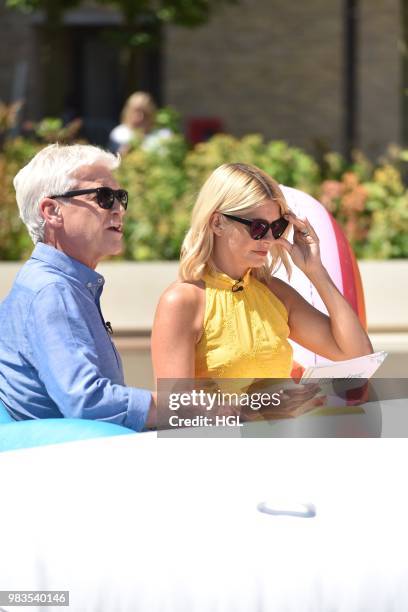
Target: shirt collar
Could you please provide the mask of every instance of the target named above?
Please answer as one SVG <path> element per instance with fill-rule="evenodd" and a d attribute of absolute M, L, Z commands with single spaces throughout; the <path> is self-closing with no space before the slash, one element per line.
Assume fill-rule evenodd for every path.
<path fill-rule="evenodd" d="M 95 271 L 79 261 L 69 256 L 63 252 L 49 245 L 42 243 L 37 243 L 31 256 L 31 258 L 47 263 L 65 274 L 78 280 L 95 294 L 96 290 L 101 290 L 105 281 L 104 277 Z"/>
<path fill-rule="evenodd" d="M 222 272 L 208 266 L 207 265 L 203 279 L 208 284 L 217 288 L 231 290 L 234 286 L 238 286 L 246 288 L 251 281 L 251 269 L 247 270 L 245 274 L 242 279 L 234 279 Z"/>

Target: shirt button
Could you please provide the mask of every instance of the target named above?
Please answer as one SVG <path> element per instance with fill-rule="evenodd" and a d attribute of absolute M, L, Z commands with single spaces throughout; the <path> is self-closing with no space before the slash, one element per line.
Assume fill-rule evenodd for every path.
<path fill-rule="evenodd" d="M 99 278 L 98 281 L 99 284 L 102 284 L 103 283 L 103 279 Z"/>

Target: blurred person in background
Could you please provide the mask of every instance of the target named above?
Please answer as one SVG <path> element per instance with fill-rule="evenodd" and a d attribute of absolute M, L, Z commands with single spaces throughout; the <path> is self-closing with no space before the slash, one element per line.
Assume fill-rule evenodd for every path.
<path fill-rule="evenodd" d="M 139 91 L 132 94 L 127 100 L 121 114 L 121 123 L 110 132 L 108 148 L 114 153 L 126 154 L 129 151 L 132 141 L 141 140 L 141 147 L 145 150 L 149 151 L 160 149 L 162 143 L 172 135 L 172 131 L 167 128 L 155 129 L 155 118 L 157 109 L 152 97 L 146 92 Z"/>
<path fill-rule="evenodd" d="M 94 269 L 103 258 L 119 254 L 122 250 L 124 217 L 128 201 L 128 193 L 119 187 L 111 172 L 119 166 L 119 159 L 111 153 L 90 145 L 62 145 L 54 144 L 43 149 L 15 176 L 14 183 L 20 215 L 35 245 L 31 258 L 21 267 L 9 294 L 0 306 L 0 397 L 12 417 L 17 420 L 68 417 L 101 420 L 122 425 L 137 431 L 155 424 L 155 404 L 150 391 L 125 386 L 121 359 L 110 337 L 112 331 L 110 323 L 104 321 L 100 305 L 100 299 L 105 281 Z"/>

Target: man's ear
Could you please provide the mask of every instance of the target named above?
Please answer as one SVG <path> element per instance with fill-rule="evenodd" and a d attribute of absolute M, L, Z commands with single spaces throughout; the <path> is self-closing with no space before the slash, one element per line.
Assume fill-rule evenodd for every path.
<path fill-rule="evenodd" d="M 56 200 L 49 198 L 44 198 L 39 205 L 39 210 L 41 215 L 46 223 L 51 227 L 57 228 L 62 226 L 63 222 L 63 218 L 61 212 L 61 205 Z"/>
<path fill-rule="evenodd" d="M 214 212 L 211 217 L 210 220 L 210 227 L 215 234 L 219 236 L 221 235 L 224 227 L 222 217 L 220 213 L 218 212 Z"/>

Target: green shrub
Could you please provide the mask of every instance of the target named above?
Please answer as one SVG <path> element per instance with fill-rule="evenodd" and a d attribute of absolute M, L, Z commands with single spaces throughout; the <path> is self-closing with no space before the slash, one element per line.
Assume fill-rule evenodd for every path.
<path fill-rule="evenodd" d="M 13 185 L 13 179 L 21 167 L 25 165 L 35 154 L 40 148 L 28 140 L 19 139 L 5 141 L 3 151 L 0 152 L 0 184 L 2 187 L 2 195 L 0 205 L 0 260 L 12 260 L 25 259 L 31 253 L 32 247 L 32 242 L 24 226 L 19 218 L 15 197 L 15 193 Z"/>
<path fill-rule="evenodd" d="M 319 196 L 320 201 L 332 212 L 342 226 L 347 236 L 357 257 L 364 259 L 377 259 L 404 258 L 408 257 L 408 193 L 402 181 L 400 169 L 387 162 L 373 171 L 370 178 L 363 180 L 356 172 L 346 172 L 337 180 L 327 180 L 322 183 Z"/>
<path fill-rule="evenodd" d="M 360 154 L 356 155 L 352 164 L 348 164 L 340 154 L 331 152 L 325 155 L 320 168 L 310 155 L 282 141 L 265 142 L 260 135 L 249 135 L 239 139 L 226 135 L 218 135 L 190 149 L 181 134 L 175 134 L 154 151 L 146 151 L 135 145 L 125 157 L 117 173 L 118 181 L 131 193 L 125 229 L 125 259 L 134 260 L 178 259 L 181 244 L 190 222 L 191 211 L 199 190 L 205 180 L 214 169 L 222 163 L 239 161 L 259 166 L 283 184 L 299 188 L 316 197 L 331 211 L 341 224 L 358 258 L 385 258 L 408 257 L 408 193 L 402 179 L 402 164 L 408 160 L 408 153 L 392 149 L 377 167 Z M 12 180 L 17 171 L 44 145 L 19 138 L 6 141 L 0 155 L 0 177 L 3 193 L 0 209 L 0 259 L 12 260 L 26 258 L 32 248 L 32 244 L 25 229 L 19 220 Z M 47 122 L 44 129 L 47 135 L 54 130 L 61 130 L 61 125 Z M 162 122 L 170 121 L 165 113 Z"/>
<path fill-rule="evenodd" d="M 125 258 L 135 260 L 178 259 L 180 246 L 188 226 L 190 213 L 189 204 L 185 197 L 186 187 L 188 183 L 184 161 L 186 154 L 186 144 L 182 136 L 176 135 L 167 140 L 161 149 L 150 152 L 136 147 L 124 158 L 117 175 L 120 184 L 129 191 L 129 204 L 125 227 Z"/>
<path fill-rule="evenodd" d="M 319 182 L 319 168 L 313 159 L 299 149 L 291 148 L 283 141 L 265 143 L 259 135 L 246 136 L 240 140 L 227 135 L 217 135 L 205 143 L 201 143 L 189 151 L 183 136 L 175 135 L 163 144 L 159 151 L 147 152 L 135 147 L 125 158 L 118 173 L 118 178 L 122 185 L 129 190 L 130 199 L 125 232 L 126 245 L 125 258 L 139 260 L 178 259 L 182 241 L 189 226 L 191 210 L 201 186 L 212 171 L 222 163 L 238 161 L 254 164 L 264 169 L 280 182 L 290 186 L 296 186 L 309 192 L 316 192 Z"/>

